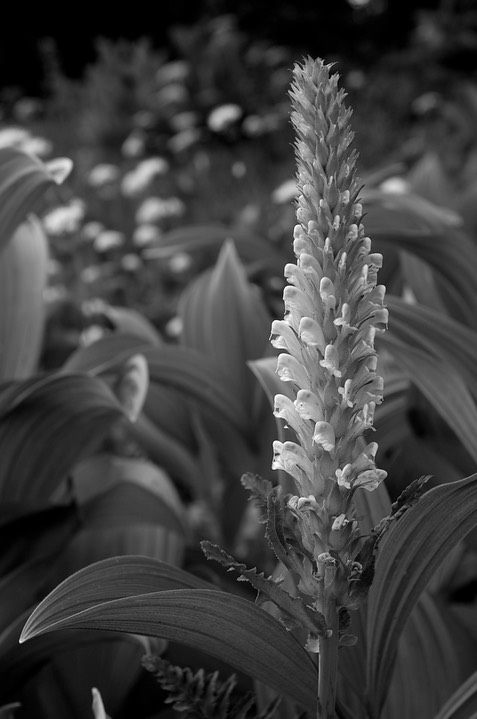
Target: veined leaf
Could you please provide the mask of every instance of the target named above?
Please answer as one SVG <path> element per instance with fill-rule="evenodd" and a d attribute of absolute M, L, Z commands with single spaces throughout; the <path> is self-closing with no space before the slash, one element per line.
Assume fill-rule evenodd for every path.
<path fill-rule="evenodd" d="M 221 417 L 247 437 L 250 433 L 250 422 L 247 414 L 242 406 L 231 401 L 228 378 L 220 366 L 212 359 L 194 349 L 164 344 L 158 347 L 151 347 L 136 338 L 118 334 L 103 338 L 88 347 L 79 349 L 68 361 L 61 371 L 72 372 L 82 371 L 94 374 L 112 373 L 133 354 L 142 354 L 148 363 L 150 382 L 175 389 L 186 397 L 198 401 L 200 408 L 207 408 Z"/>
<path fill-rule="evenodd" d="M 48 498 L 76 461 L 82 458 L 98 446 L 114 422 L 124 416 L 121 408 L 105 383 L 98 379 L 84 375 L 50 375 L 34 380 L 8 384 L 0 396 L 0 452 L 2 459 L 0 470 L 0 495 L 4 501 L 14 501 L 24 498 L 32 500 Z"/>
<path fill-rule="evenodd" d="M 379 337 L 379 341 L 386 345 L 386 336 L 395 337 L 412 347 L 425 350 L 439 358 L 444 358 L 461 373 L 473 395 L 477 398 L 477 381 L 475 373 L 475 358 L 477 354 L 477 332 L 461 323 L 436 311 L 431 308 L 407 303 L 400 298 L 386 295 L 386 301 L 391 319 L 388 332 Z"/>
<path fill-rule="evenodd" d="M 43 295 L 47 282 L 48 245 L 39 221 L 32 216 L 19 225 L 8 243 L 0 251 L 0 380 L 11 379 L 21 379 L 29 376 L 35 371 L 40 354 L 43 337 L 45 314 Z"/>
<path fill-rule="evenodd" d="M 304 649 L 275 619 L 249 601 L 222 591 L 199 589 L 166 590 L 98 603 L 94 590 L 82 588 L 75 575 L 64 582 L 41 603 L 29 619 L 22 634 L 21 641 L 61 628 L 84 628 L 136 633 L 168 639 L 200 649 L 289 696 L 302 706 L 314 712 L 316 700 L 316 667 Z"/>
<path fill-rule="evenodd" d="M 369 700 L 377 716 L 383 704 L 394 662 L 399 638 L 405 623 L 423 590 L 437 568 L 452 549 L 475 525 L 477 518 L 477 473 L 465 479 L 437 487 L 429 491 L 391 527 L 381 546 L 378 556 L 374 580 L 369 593 L 368 604 L 368 634 L 367 683 Z"/>
<path fill-rule="evenodd" d="M 61 158 L 51 163 L 45 164 L 38 158 L 14 147 L 0 148 L 0 249 L 6 244 L 15 230 L 26 218 L 30 213 L 35 212 L 39 201 L 47 190 L 56 184 L 61 184 L 70 171 L 72 166 L 71 160 Z"/>
<path fill-rule="evenodd" d="M 408 374 L 412 381 L 432 405 L 457 436 L 469 453 L 473 460 L 477 462 L 477 436 L 474 429 L 477 425 L 477 409 L 474 401 L 463 379 L 450 363 L 398 340 L 390 334 L 383 342 L 392 353 L 396 360 Z"/>
<path fill-rule="evenodd" d="M 437 710 L 450 695 L 459 683 L 458 659 L 450 632 L 433 599 L 428 593 L 424 591 L 405 625 L 399 641 L 395 666 L 389 690 L 382 714 L 382 719 L 433 719 Z M 432 688 L 431 692 L 422 688 Z"/>
<path fill-rule="evenodd" d="M 474 672 L 454 693 L 443 706 L 434 719 L 477 719 L 477 672 Z"/>
<path fill-rule="evenodd" d="M 220 253 L 216 266 L 211 270 L 200 274 L 182 295 L 179 312 L 183 322 L 182 344 L 197 350 L 216 361 L 227 377 L 230 390 L 235 396 L 235 402 L 242 405 L 250 417 L 253 409 L 252 402 L 256 380 L 247 365 L 247 361 L 262 357 L 267 346 L 270 329 L 270 318 L 256 287 L 247 281 L 244 269 L 238 258 L 234 245 L 227 241 Z"/>

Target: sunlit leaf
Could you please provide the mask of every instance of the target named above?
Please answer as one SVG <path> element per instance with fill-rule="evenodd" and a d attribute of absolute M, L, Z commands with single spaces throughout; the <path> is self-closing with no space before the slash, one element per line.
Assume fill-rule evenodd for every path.
<path fill-rule="evenodd" d="M 399 638 L 405 623 L 423 590 L 435 571 L 450 551 L 475 525 L 477 518 L 477 474 L 465 479 L 437 487 L 427 492 L 388 532 L 379 551 L 375 576 L 368 598 L 368 630 L 367 689 L 370 702 L 377 715 L 384 701 L 394 662 Z"/>
<path fill-rule="evenodd" d="M 47 241 L 38 220 L 32 216 L 17 227 L 10 241 L 0 252 L 0 380 L 21 379 L 32 374 L 36 368 L 42 346 L 45 315 L 43 293 L 47 283 L 47 270 L 48 250 Z"/>
<path fill-rule="evenodd" d="M 47 165 L 33 155 L 13 147 L 0 148 L 0 248 L 6 244 L 19 224 L 23 222 L 30 213 L 35 212 L 38 208 L 38 203 L 49 188 L 63 181 L 71 169 L 71 160 L 61 159 Z"/>
<path fill-rule="evenodd" d="M 84 628 L 123 631 L 160 637 L 200 649 L 228 663 L 234 668 L 251 676 L 286 694 L 308 710 L 314 711 L 316 700 L 316 668 L 309 656 L 296 640 L 272 617 L 249 601 L 227 593 L 214 590 L 192 589 L 172 590 L 143 594 L 98 604 L 93 590 L 82 591 L 81 585 L 71 577 L 44 600 L 30 617 L 22 634 L 22 641 L 46 632 L 64 628 Z M 79 606 L 90 607 L 79 611 Z"/>

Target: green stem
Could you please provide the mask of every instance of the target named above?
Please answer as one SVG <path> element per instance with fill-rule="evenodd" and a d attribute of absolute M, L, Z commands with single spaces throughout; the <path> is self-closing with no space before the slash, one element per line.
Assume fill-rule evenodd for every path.
<path fill-rule="evenodd" d="M 318 696 L 317 719 L 335 719 L 335 709 L 337 682 L 338 660 L 338 642 L 339 638 L 338 627 L 338 613 L 335 601 L 328 601 L 325 616 L 327 626 L 331 636 L 324 637 L 320 639 L 320 645 L 318 669 Z"/>

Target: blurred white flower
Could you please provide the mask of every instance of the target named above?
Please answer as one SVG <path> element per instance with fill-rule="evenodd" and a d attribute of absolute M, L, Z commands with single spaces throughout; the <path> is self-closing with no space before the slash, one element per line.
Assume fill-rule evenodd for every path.
<path fill-rule="evenodd" d="M 22 128 L 13 126 L 11 127 L 7 127 L 0 130 L 0 148 L 8 147 L 13 146 L 17 147 L 22 145 L 25 141 L 31 137 L 30 133 L 26 130 Z"/>
<path fill-rule="evenodd" d="M 180 317 L 176 316 L 176 317 L 171 318 L 165 327 L 165 331 L 168 336 L 174 338 L 179 337 L 182 332 L 183 328 L 183 323 Z"/>
<path fill-rule="evenodd" d="M 115 165 L 108 163 L 103 163 L 95 166 L 90 172 L 88 178 L 89 184 L 93 187 L 101 187 L 106 184 L 114 182 L 119 177 L 119 168 Z"/>
<path fill-rule="evenodd" d="M 136 255 L 132 253 L 129 253 L 124 255 L 121 259 L 121 265 L 122 269 L 128 272 L 136 272 L 141 268 L 142 264 L 141 259 Z"/>
<path fill-rule="evenodd" d="M 105 229 L 103 224 L 99 222 L 95 221 L 91 221 L 83 225 L 82 230 L 82 236 L 85 241 L 94 241 L 98 235 Z"/>
<path fill-rule="evenodd" d="M 159 68 L 156 75 L 156 80 L 162 84 L 182 82 L 188 77 L 190 70 L 187 62 L 181 60 L 179 61 L 174 61 L 166 63 Z"/>
<path fill-rule="evenodd" d="M 231 168 L 231 172 L 233 176 L 237 179 L 241 179 L 246 175 L 247 171 L 246 164 L 242 161 L 237 161 L 232 164 Z"/>
<path fill-rule="evenodd" d="M 62 266 L 60 262 L 56 259 L 50 258 L 48 261 L 47 270 L 49 278 L 50 277 L 61 274 L 62 270 Z"/>
<path fill-rule="evenodd" d="M 138 247 L 143 247 L 157 242 L 160 238 L 162 233 L 156 225 L 148 224 L 140 224 L 134 231 L 132 239 L 134 245 Z"/>
<path fill-rule="evenodd" d="M 43 294 L 43 299 L 46 304 L 52 304 L 56 302 L 60 302 L 68 298 L 68 291 L 64 285 L 54 285 L 52 286 L 48 286 L 44 289 Z"/>
<path fill-rule="evenodd" d="M 163 157 L 157 157 L 144 160 L 137 165 L 135 169 L 127 173 L 123 178 L 121 185 L 121 190 L 124 195 L 132 197 L 141 193 L 145 190 L 156 176 L 166 174 L 169 169 L 169 164 Z"/>
<path fill-rule="evenodd" d="M 102 253 L 115 249 L 123 245 L 125 241 L 125 235 L 121 232 L 114 230 L 104 230 L 96 236 L 94 243 L 94 248 L 97 252 Z"/>
<path fill-rule="evenodd" d="M 408 194 L 411 189 L 410 184 L 403 178 L 398 176 L 394 176 L 387 179 L 380 184 L 380 188 L 382 192 L 393 194 Z"/>
<path fill-rule="evenodd" d="M 85 214 L 85 206 L 83 201 L 78 198 L 74 198 L 66 205 L 58 207 L 51 211 L 43 217 L 43 225 L 46 233 L 55 236 L 76 232 L 79 228 Z"/>
<path fill-rule="evenodd" d="M 271 196 L 274 203 L 279 204 L 283 204 L 287 203 L 292 202 L 298 193 L 295 179 L 287 180 L 280 185 L 273 191 Z"/>
<path fill-rule="evenodd" d="M 212 110 L 207 119 L 207 124 L 210 130 L 218 133 L 222 132 L 241 118 L 243 113 L 242 109 L 238 105 L 231 103 L 218 106 Z"/>
<path fill-rule="evenodd" d="M 83 269 L 80 275 L 81 281 L 87 284 L 91 284 L 101 279 L 102 275 L 102 270 L 101 266 L 97 265 L 92 265 Z"/>
<path fill-rule="evenodd" d="M 169 268 L 174 274 L 179 274 L 189 269 L 192 263 L 192 258 L 190 254 L 185 252 L 176 252 L 169 260 Z"/>
<path fill-rule="evenodd" d="M 9 147 L 15 147 L 31 154 L 42 157 L 48 155 L 52 150 L 52 143 L 45 138 L 33 136 L 29 131 L 23 128 L 15 126 L 7 127 L 0 130 L 0 148 Z"/>
<path fill-rule="evenodd" d="M 144 134 L 136 132 L 131 133 L 126 139 L 123 143 L 121 149 L 123 156 L 131 158 L 135 158 L 140 156 L 144 152 L 145 146 L 145 141 Z"/>
<path fill-rule="evenodd" d="M 180 132 L 191 129 L 197 125 L 198 117 L 197 113 L 192 111 L 184 111 L 175 114 L 169 121 L 171 128 L 176 132 Z"/>
<path fill-rule="evenodd" d="M 168 148 L 174 153 L 179 153 L 187 149 L 197 143 L 201 137 L 201 131 L 195 127 L 191 127 L 191 128 L 180 131 L 168 140 Z"/>
<path fill-rule="evenodd" d="M 145 199 L 138 209 L 136 215 L 136 222 L 139 224 L 149 224 L 154 222 L 158 222 L 165 218 L 172 217 L 179 217 L 183 215 L 185 211 L 185 206 L 180 198 L 174 197 L 165 198 L 151 197 Z"/>
<path fill-rule="evenodd" d="M 39 157 L 44 157 L 50 154 L 53 149 L 53 145 L 50 141 L 45 138 L 39 137 L 34 137 L 32 136 L 27 139 L 21 144 L 21 149 L 30 154 L 35 155 Z"/>

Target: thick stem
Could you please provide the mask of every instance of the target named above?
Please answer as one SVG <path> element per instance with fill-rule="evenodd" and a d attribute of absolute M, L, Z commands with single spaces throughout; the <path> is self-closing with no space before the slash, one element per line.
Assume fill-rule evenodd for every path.
<path fill-rule="evenodd" d="M 317 719 L 335 719 L 335 709 L 337 682 L 338 660 L 338 642 L 339 638 L 338 623 L 338 613 L 335 601 L 328 600 L 326 609 L 325 617 L 330 636 L 320 638 L 320 644 L 318 670 L 318 696 Z"/>

